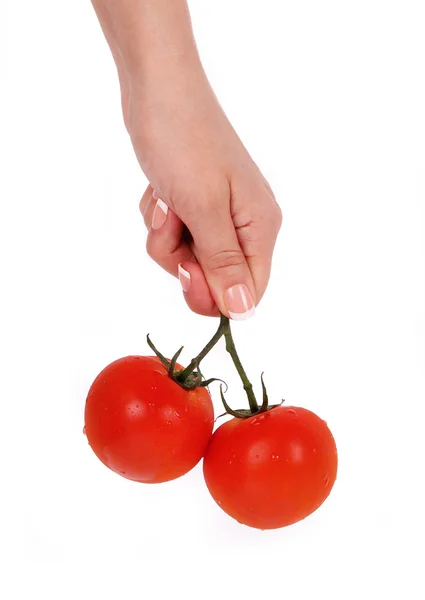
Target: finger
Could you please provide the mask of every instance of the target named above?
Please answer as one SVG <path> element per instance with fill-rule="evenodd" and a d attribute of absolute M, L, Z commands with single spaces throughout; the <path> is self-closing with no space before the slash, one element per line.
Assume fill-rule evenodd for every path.
<path fill-rule="evenodd" d="M 144 211 L 142 214 L 145 224 L 145 225 L 148 230 L 149 231 L 152 227 L 152 221 L 153 215 L 157 201 L 151 197 L 147 202 L 144 207 Z"/>
<path fill-rule="evenodd" d="M 266 217 L 261 217 L 256 221 L 254 218 L 249 225 L 244 227 L 236 228 L 239 241 L 247 260 L 255 284 L 257 304 L 259 303 L 265 291 L 269 281 L 272 263 L 272 258 L 274 249 L 282 218 L 280 208 L 276 205 L 272 206 L 268 209 Z"/>
<path fill-rule="evenodd" d="M 256 295 L 254 282 L 247 261 L 239 243 L 231 215 L 229 203 L 223 202 L 213 205 L 199 201 L 197 210 L 190 213 L 185 221 L 193 237 L 197 252 L 197 258 L 203 270 L 213 297 L 220 311 L 231 318 L 237 320 L 244 320 L 253 315 L 255 308 Z"/>
<path fill-rule="evenodd" d="M 139 206 L 143 216 L 147 229 L 159 229 L 165 223 L 169 209 L 166 203 L 158 197 L 157 193 L 149 186 L 143 196 Z"/>
<path fill-rule="evenodd" d="M 188 245 L 181 242 L 184 225 L 174 212 L 165 207 L 164 211 L 162 199 L 150 201 L 144 218 L 149 231 L 146 244 L 147 251 L 150 257 L 168 272 L 177 277 L 178 273 L 178 264 L 187 260 L 193 260 L 193 255 Z"/>
<path fill-rule="evenodd" d="M 139 206 L 140 211 L 143 217 L 144 215 L 145 217 L 145 213 L 148 206 L 153 197 L 153 189 L 149 184 L 143 195 L 140 201 Z"/>
<path fill-rule="evenodd" d="M 145 222 L 146 226 L 149 230 L 151 228 L 158 229 L 164 223 L 168 210 L 168 206 L 159 197 L 156 191 L 150 186 L 148 186 L 139 204 L 139 207 Z M 158 210 L 155 210 L 158 206 Z"/>
<path fill-rule="evenodd" d="M 149 230 L 147 241 L 147 252 L 154 261 L 171 274 L 178 276 L 182 286 L 187 304 L 196 313 L 208 316 L 217 316 L 218 311 L 201 268 L 197 262 L 188 244 L 183 241 L 184 224 L 173 211 L 161 208 L 162 199 L 155 200 L 152 198 L 147 204 L 145 212 L 145 220 Z M 183 263 L 189 266 L 186 270 L 178 265 Z M 152 219 L 151 227 L 149 224 Z"/>
<path fill-rule="evenodd" d="M 178 265 L 178 275 L 183 291 L 186 302 L 191 310 L 199 314 L 207 316 L 218 316 L 219 312 L 218 308 L 210 292 L 210 290 L 201 266 L 193 260 L 183 262 Z"/>

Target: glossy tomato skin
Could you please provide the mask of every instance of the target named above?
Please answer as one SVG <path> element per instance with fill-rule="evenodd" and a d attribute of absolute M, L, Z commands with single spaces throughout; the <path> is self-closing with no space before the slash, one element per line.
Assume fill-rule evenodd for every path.
<path fill-rule="evenodd" d="M 129 356 L 112 362 L 97 376 L 89 391 L 85 408 L 85 432 L 91 447 L 99 459 L 110 469 L 131 480 L 148 483 L 158 483 L 174 479 L 190 471 L 203 457 L 212 433 L 214 418 L 212 401 L 205 387 L 190 391 L 185 390 L 168 377 L 167 371 L 157 357 Z"/>
<path fill-rule="evenodd" d="M 326 423 L 313 413 L 303 408 L 280 406 L 262 414 L 245 419 L 234 418 L 220 426 L 213 435 L 204 458 L 204 475 L 207 486 L 214 499 L 224 511 L 241 523 L 259 529 L 272 529 L 287 526 L 303 519 L 317 509 L 328 496 L 336 479 L 337 469 L 337 451 L 334 439 Z"/>

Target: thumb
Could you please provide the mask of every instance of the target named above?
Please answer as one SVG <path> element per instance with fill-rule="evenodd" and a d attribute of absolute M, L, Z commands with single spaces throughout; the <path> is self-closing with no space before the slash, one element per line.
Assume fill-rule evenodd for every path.
<path fill-rule="evenodd" d="M 252 275 L 244 254 L 240 246 L 230 211 L 230 207 L 224 205 L 217 210 L 198 210 L 192 213 L 189 220 L 184 220 L 193 238 L 192 250 L 202 268 L 212 295 L 220 311 L 225 315 L 234 320 L 243 320 L 252 316 L 255 310 L 256 296 L 255 287 Z"/>

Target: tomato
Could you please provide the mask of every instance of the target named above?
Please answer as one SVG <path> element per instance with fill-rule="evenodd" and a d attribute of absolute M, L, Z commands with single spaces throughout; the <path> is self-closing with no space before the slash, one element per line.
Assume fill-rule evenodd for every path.
<path fill-rule="evenodd" d="M 204 387 L 189 391 L 182 388 L 169 377 L 166 369 L 157 357 L 129 356 L 115 361 L 105 368 L 96 378 L 89 391 L 85 408 L 85 432 L 91 447 L 99 459 L 110 469 L 131 480 L 148 483 L 157 483 L 174 479 L 186 473 L 198 463 L 204 454 L 211 436 L 214 422 L 213 405 L 208 392 Z M 176 364 L 177 369 L 183 368 Z"/>
<path fill-rule="evenodd" d="M 244 419 L 234 418 L 220 426 L 213 435 L 204 458 L 204 475 L 207 486 L 214 499 L 223 510 L 241 523 L 258 529 L 272 529 L 287 526 L 303 519 L 317 509 L 328 496 L 336 479 L 337 469 L 337 451 L 334 439 L 326 423 L 312 412 L 302 408 L 280 406 L 263 413 Z"/>

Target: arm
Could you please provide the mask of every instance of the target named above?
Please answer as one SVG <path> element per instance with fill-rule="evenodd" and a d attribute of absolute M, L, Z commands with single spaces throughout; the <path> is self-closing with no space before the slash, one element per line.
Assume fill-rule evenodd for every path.
<path fill-rule="evenodd" d="M 121 89 L 124 120 L 141 167 L 150 182 L 140 204 L 148 230 L 147 248 L 151 257 L 170 273 L 179 276 L 188 305 L 198 313 L 213 315 L 219 311 L 239 320 L 250 316 L 265 290 L 269 278 L 272 254 L 282 216 L 269 187 L 228 121 L 210 87 L 202 67 L 193 36 L 186 0 L 92 0 L 118 69 Z M 191 233 L 189 238 L 183 233 L 187 229 Z"/>
<path fill-rule="evenodd" d="M 197 73 L 202 78 L 203 73 L 193 34 L 186 0 L 114 0 L 91 0 L 117 67 L 123 98 L 123 108 L 126 125 L 128 124 L 127 114 L 131 85 L 141 86 L 152 84 L 156 81 L 159 85 L 161 79 L 183 77 L 185 72 Z"/>

